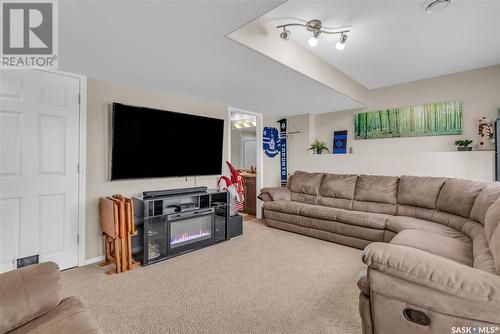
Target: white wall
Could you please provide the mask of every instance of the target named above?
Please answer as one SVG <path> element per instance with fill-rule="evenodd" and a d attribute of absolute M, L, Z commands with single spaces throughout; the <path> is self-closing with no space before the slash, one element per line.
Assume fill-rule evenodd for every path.
<path fill-rule="evenodd" d="M 392 152 L 430 152 L 451 151 L 455 150 L 454 141 L 460 138 L 470 138 L 477 143 L 478 119 L 484 115 L 493 120 L 496 118 L 496 110 L 500 105 L 500 65 L 444 76 L 376 89 L 369 91 L 368 106 L 362 109 L 321 114 L 315 115 L 316 136 L 331 147 L 333 131 L 342 130 L 348 130 L 349 143 L 355 153 Z M 463 134 L 456 136 L 440 136 L 354 140 L 354 112 L 373 111 L 389 108 L 445 101 L 460 100 L 464 103 L 463 120 Z"/>
<path fill-rule="evenodd" d="M 256 138 L 256 131 L 254 127 L 253 130 L 244 130 L 244 128 L 238 129 L 233 128 L 231 131 L 231 162 L 235 168 L 239 169 L 243 169 L 241 158 L 241 138 L 243 137 L 252 138 Z"/>
<path fill-rule="evenodd" d="M 369 92 L 368 106 L 362 109 L 313 115 L 300 115 L 287 118 L 289 126 L 294 126 L 302 133 L 293 135 L 288 139 L 289 147 L 289 172 L 296 170 L 397 175 L 408 174 L 446 176 L 485 180 L 492 180 L 494 176 L 494 156 L 492 152 L 473 152 L 457 153 L 453 142 L 459 138 L 470 138 L 477 142 L 477 120 L 484 115 L 494 120 L 496 116 L 496 110 L 500 105 L 500 65 L 496 66 L 372 90 Z M 364 111 L 375 111 L 380 109 L 451 100 L 459 99 L 464 102 L 463 123 L 463 136 L 443 136 L 358 140 L 354 140 L 354 113 Z M 342 156 L 320 156 L 314 155 L 306 149 L 315 137 L 327 143 L 331 150 L 333 131 L 348 129 L 348 146 L 353 147 L 353 153 Z"/>
<path fill-rule="evenodd" d="M 100 197 L 119 193 L 129 197 L 140 193 L 145 190 L 155 190 L 179 187 L 186 187 L 195 186 L 195 179 L 191 177 L 187 178 L 166 178 L 116 181 L 109 181 L 109 173 L 110 111 L 109 107 L 111 102 L 119 102 L 123 103 L 214 117 L 224 119 L 227 123 L 227 106 L 193 99 L 181 96 L 143 90 L 115 84 L 110 82 L 88 79 L 87 116 L 87 148 L 86 215 L 86 258 L 90 259 L 102 255 L 102 238 L 100 230 L 98 203 Z M 217 176 L 196 177 L 196 185 L 202 185 L 212 188 L 216 188 Z M 223 160 L 225 162 L 229 149 L 227 142 L 228 134 L 225 126 Z M 223 174 L 228 174 L 228 170 L 223 163 Z"/>

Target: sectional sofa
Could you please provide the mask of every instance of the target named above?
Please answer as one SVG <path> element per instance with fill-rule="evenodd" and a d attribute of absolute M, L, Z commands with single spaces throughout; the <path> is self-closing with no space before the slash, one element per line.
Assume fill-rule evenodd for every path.
<path fill-rule="evenodd" d="M 363 249 L 362 258 L 368 269 L 357 279 L 360 290 L 359 307 L 364 334 L 410 333 L 459 333 L 463 330 L 470 330 L 474 333 L 500 333 L 500 183 L 475 181 L 438 177 L 351 175 L 296 172 L 289 180 L 286 188 L 263 188 L 258 198 L 264 201 L 263 213 L 266 223 L 270 226 Z"/>

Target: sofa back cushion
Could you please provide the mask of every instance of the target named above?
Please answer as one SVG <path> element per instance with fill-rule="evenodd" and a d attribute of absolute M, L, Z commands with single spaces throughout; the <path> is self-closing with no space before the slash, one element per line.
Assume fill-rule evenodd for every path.
<path fill-rule="evenodd" d="M 488 209 L 485 216 L 484 223 L 484 233 L 494 260 L 497 275 L 500 275 L 500 199 L 497 199 Z"/>
<path fill-rule="evenodd" d="M 398 177 L 370 175 L 360 175 L 357 182 L 355 192 L 353 204 L 353 210 L 379 213 L 390 214 L 394 215 L 396 213 L 397 203 L 397 199 Z"/>
<path fill-rule="evenodd" d="M 492 182 L 485 187 L 478 195 L 471 210 L 470 217 L 471 219 L 484 224 L 485 215 L 488 209 L 500 196 L 500 182 Z"/>
<path fill-rule="evenodd" d="M 487 186 L 488 182 L 466 180 L 454 178 L 451 178 L 446 181 L 441 190 L 437 199 L 436 208 L 439 210 L 464 217 L 470 217 L 471 210 L 480 191 Z"/>
<path fill-rule="evenodd" d="M 360 201 L 375 202 L 379 203 L 396 204 L 397 202 L 398 177 L 371 175 L 360 175 L 355 190 L 355 200 Z"/>
<path fill-rule="evenodd" d="M 292 192 L 312 195 L 316 197 L 319 193 L 320 186 L 324 175 L 323 173 L 309 173 L 300 171 L 296 171 L 293 175 L 290 184 L 290 191 Z"/>
<path fill-rule="evenodd" d="M 430 177 L 408 176 L 400 176 L 397 197 L 398 204 L 408 205 L 421 208 L 434 209 L 440 191 L 447 179 L 443 177 Z"/>
<path fill-rule="evenodd" d="M 347 199 L 353 200 L 354 196 L 358 175 L 352 174 L 325 174 L 321 184 L 319 192 L 321 196 L 326 197 L 331 197 Z"/>

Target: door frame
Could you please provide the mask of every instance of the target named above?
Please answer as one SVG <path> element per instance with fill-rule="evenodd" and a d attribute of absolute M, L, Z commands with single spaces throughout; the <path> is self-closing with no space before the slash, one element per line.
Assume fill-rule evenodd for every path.
<path fill-rule="evenodd" d="M 262 214 L 259 203 L 260 203 L 257 197 L 263 183 L 264 176 L 263 163 L 262 137 L 263 129 L 263 115 L 260 113 L 253 112 L 242 109 L 232 107 L 228 107 L 227 118 L 227 126 L 226 128 L 228 132 L 227 149 L 227 153 L 228 161 L 231 161 L 231 132 L 232 128 L 231 119 L 231 113 L 236 112 L 243 113 L 251 115 L 256 116 L 256 165 L 257 170 L 256 183 L 256 217 L 260 219 Z"/>
<path fill-rule="evenodd" d="M 86 223 L 85 219 L 86 215 L 86 133 L 87 111 L 87 77 L 83 75 L 71 73 L 53 69 L 31 68 L 30 70 L 40 71 L 54 74 L 64 76 L 75 78 L 79 80 L 79 144 L 78 179 L 78 233 L 77 237 L 78 253 L 77 266 L 82 266 L 86 264 L 85 251 L 85 235 Z"/>

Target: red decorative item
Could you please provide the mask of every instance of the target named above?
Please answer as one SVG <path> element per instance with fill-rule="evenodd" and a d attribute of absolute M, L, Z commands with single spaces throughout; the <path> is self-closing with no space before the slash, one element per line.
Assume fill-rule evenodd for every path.
<path fill-rule="evenodd" d="M 231 181 L 234 186 L 235 186 L 237 195 L 235 201 L 235 206 L 237 210 L 241 212 L 243 210 L 244 202 L 244 183 L 243 179 L 240 174 L 229 161 L 226 161 L 231 173 Z M 226 178 L 225 180 L 227 185 L 227 179 L 228 178 L 223 176 L 223 177 L 220 178 Z"/>

